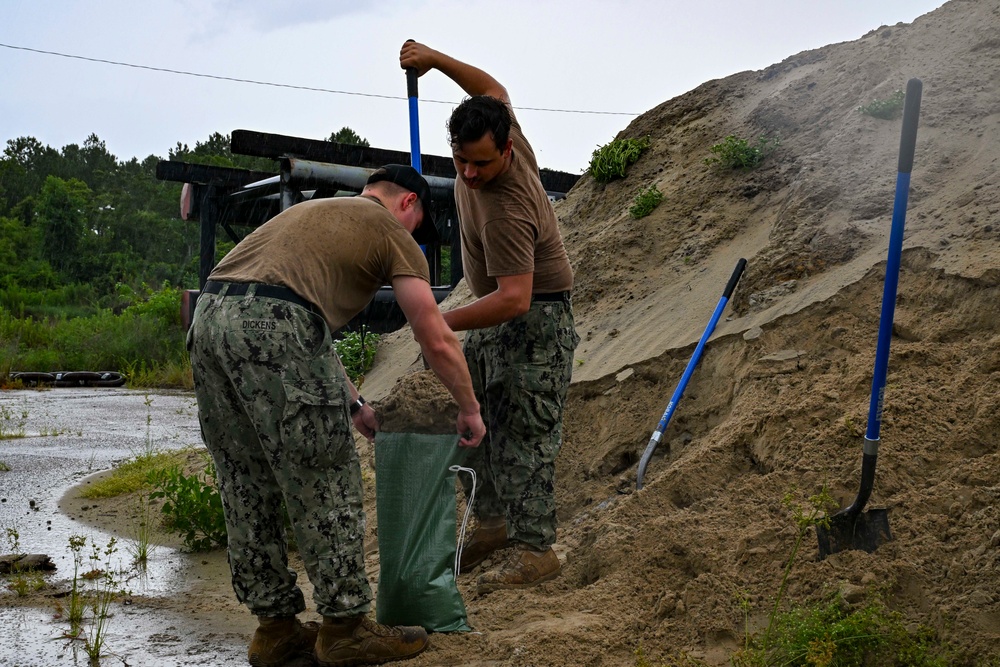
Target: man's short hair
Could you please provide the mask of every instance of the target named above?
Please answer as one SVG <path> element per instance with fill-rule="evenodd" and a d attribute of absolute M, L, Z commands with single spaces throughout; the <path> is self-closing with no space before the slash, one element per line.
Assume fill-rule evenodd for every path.
<path fill-rule="evenodd" d="M 439 241 L 440 237 L 437 231 L 431 206 L 431 191 L 426 179 L 415 169 L 410 165 L 388 164 L 373 171 L 366 182 L 366 186 L 377 185 L 394 190 L 395 192 L 406 191 L 416 193 L 423 214 L 422 223 L 413 234 L 414 239 L 421 245 Z"/>
<path fill-rule="evenodd" d="M 479 141 L 488 131 L 492 133 L 497 149 L 502 151 L 508 140 L 512 119 L 508 107 L 502 100 L 486 95 L 466 97 L 453 112 L 447 124 L 450 142 L 453 149 L 459 148 L 465 143 Z"/>

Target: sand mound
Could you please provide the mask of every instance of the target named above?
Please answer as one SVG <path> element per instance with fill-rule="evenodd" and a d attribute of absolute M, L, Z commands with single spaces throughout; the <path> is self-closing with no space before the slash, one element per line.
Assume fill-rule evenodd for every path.
<path fill-rule="evenodd" d="M 880 589 L 913 626 L 924 624 L 972 659 L 997 658 L 1000 644 L 1000 446 L 1000 323 L 995 312 L 1000 299 L 1000 147 L 990 139 L 1000 135 L 1000 5 L 955 0 L 907 25 L 883 26 L 859 39 L 797 54 L 767 69 L 709 82 L 636 118 L 620 137 L 650 136 L 653 145 L 622 179 L 602 186 L 586 175 L 556 208 L 577 278 L 574 301 L 581 338 L 558 465 L 559 549 L 566 561 L 563 577 L 534 590 L 475 597 L 462 578 L 472 624 L 485 636 L 436 638 L 435 648 L 413 664 L 629 665 L 638 646 L 655 661 L 681 651 L 721 666 L 743 639 L 744 621 L 737 599 L 749 599 L 751 629 L 765 622 L 797 535 L 793 512 L 781 502 L 787 494 L 800 504 L 826 486 L 842 508 L 857 495 L 896 177 L 901 122 L 862 115 L 857 107 L 904 89 L 911 76 L 924 81 L 875 488 L 869 507 L 888 508 L 894 540 L 871 554 L 849 550 L 819 561 L 815 533 L 809 533 L 791 575 L 787 599 L 792 604 L 817 601 L 835 590 Z M 635 493 L 636 465 L 738 260 L 749 266 L 646 472 L 645 489 Z M 721 173 L 704 165 L 710 147 L 728 135 L 780 137 L 780 146 L 756 171 Z M 388 337 L 365 387 L 366 395 L 387 395 L 399 375 L 420 369 L 417 350 L 406 330 Z M 627 212 L 634 196 L 655 183 L 666 198 L 648 218 L 633 221 Z M 392 392 L 396 410 L 409 401 L 408 390 Z M 469 297 L 459 289 L 442 308 Z"/>

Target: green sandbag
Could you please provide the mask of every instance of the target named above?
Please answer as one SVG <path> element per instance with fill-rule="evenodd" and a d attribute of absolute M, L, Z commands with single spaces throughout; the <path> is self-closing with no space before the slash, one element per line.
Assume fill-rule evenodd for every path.
<path fill-rule="evenodd" d="M 375 442 L 377 513 L 380 566 L 376 603 L 376 619 L 381 624 L 421 626 L 429 631 L 442 632 L 469 631 L 465 606 L 455 580 L 456 528 L 456 503 L 455 472 L 449 470 L 449 466 L 461 464 L 466 453 L 457 446 L 459 436 L 378 432 Z"/>

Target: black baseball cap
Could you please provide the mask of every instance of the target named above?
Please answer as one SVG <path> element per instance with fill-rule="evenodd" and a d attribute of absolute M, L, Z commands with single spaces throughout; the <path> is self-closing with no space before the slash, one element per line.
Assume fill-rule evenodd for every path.
<path fill-rule="evenodd" d="M 413 238 L 418 244 L 423 245 L 439 241 L 440 237 L 435 224 L 431 206 L 431 194 L 429 184 L 416 169 L 409 165 L 387 164 L 375 170 L 367 180 L 367 184 L 385 181 L 396 184 L 416 194 L 422 205 L 424 216 L 422 223 L 413 233 Z"/>

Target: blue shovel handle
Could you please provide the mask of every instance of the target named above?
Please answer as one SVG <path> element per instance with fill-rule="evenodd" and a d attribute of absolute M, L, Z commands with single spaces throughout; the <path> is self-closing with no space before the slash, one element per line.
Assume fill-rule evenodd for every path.
<path fill-rule="evenodd" d="M 716 325 L 729 299 L 745 269 L 746 259 L 740 258 L 718 304 L 679 382 L 669 403 L 640 460 L 637 475 L 637 490 L 641 490 L 643 486 L 643 481 L 646 468 L 687 385 L 700 359 L 702 352 Z"/>
<path fill-rule="evenodd" d="M 418 78 L 416 68 L 406 68 L 407 89 L 409 108 L 410 142 L 411 165 L 417 172 L 422 173 L 419 131 L 418 98 Z M 406 40 L 409 42 L 415 40 Z"/>
<path fill-rule="evenodd" d="M 890 347 L 901 260 L 905 220 L 911 172 L 913 164 L 922 91 L 922 83 L 919 79 L 913 78 L 908 81 L 905 98 L 896 189 L 891 226 L 883 296 L 881 311 L 866 433 L 864 439 L 861 478 L 858 495 L 850 506 L 838 512 L 835 516 L 857 517 L 869 500 L 873 488 L 878 452 Z"/>

